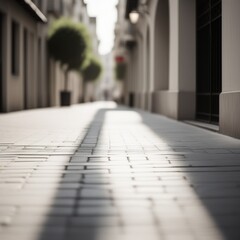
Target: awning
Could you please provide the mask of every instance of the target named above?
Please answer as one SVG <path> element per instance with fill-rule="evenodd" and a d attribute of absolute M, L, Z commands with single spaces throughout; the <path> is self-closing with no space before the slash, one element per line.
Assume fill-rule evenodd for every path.
<path fill-rule="evenodd" d="M 46 17 L 36 5 L 30 0 L 16 0 L 16 2 L 20 4 L 35 18 L 36 18 L 37 21 L 41 21 L 41 22 L 45 23 L 47 22 L 47 18 Z"/>

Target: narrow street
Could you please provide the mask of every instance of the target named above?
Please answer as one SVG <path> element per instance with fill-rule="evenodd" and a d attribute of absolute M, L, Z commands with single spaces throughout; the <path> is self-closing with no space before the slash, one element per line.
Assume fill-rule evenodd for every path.
<path fill-rule="evenodd" d="M 232 138 L 139 110 L 119 107 L 112 103 L 99 102 L 72 106 L 68 108 L 54 108 L 17 112 L 0 115 L 0 133 L 1 137 L 0 152 L 0 240 L 64 240 L 81 239 L 86 240 L 165 239 L 182 240 L 202 239 L 207 240 L 240 239 L 240 141 Z"/>

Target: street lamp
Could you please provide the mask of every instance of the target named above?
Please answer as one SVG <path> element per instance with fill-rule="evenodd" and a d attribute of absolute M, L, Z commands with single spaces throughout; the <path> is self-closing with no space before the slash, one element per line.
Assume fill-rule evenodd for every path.
<path fill-rule="evenodd" d="M 129 17 L 132 24 L 136 24 L 138 22 L 139 16 L 139 12 L 135 11 L 131 11 L 133 12 L 130 12 Z"/>

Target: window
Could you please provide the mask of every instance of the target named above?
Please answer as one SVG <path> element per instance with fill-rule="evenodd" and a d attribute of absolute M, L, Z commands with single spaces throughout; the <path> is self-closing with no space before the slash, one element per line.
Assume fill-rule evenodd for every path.
<path fill-rule="evenodd" d="M 19 74 L 19 49 L 20 51 L 19 44 L 19 24 L 17 22 L 13 21 L 12 20 L 11 31 L 11 66 L 12 74 L 16 76 Z"/>
<path fill-rule="evenodd" d="M 212 123 L 218 124 L 219 120 L 219 96 L 222 91 L 222 21 L 222 0 L 198 0 L 197 3 L 197 81 L 196 118 L 200 120 L 206 121 Z"/>
<path fill-rule="evenodd" d="M 2 71 L 3 69 L 3 36 L 2 38 L 3 34 L 3 15 L 0 11 L 0 37 L 1 35 L 0 40 L 0 112 L 2 112 L 3 108 L 3 75 L 2 77 L 3 71 Z"/>

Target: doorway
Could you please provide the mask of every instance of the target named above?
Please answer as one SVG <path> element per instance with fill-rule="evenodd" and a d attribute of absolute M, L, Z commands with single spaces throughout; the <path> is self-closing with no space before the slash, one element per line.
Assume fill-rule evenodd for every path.
<path fill-rule="evenodd" d="M 38 39 L 38 55 L 36 56 L 38 56 L 37 60 L 38 58 L 38 62 L 37 75 L 38 73 L 37 80 L 37 87 L 38 85 L 37 94 L 37 107 L 42 107 L 42 93 L 43 95 L 42 88 L 42 57 L 41 46 L 42 42 L 40 41 L 42 41 L 40 37 Z"/>
<path fill-rule="evenodd" d="M 0 37 L 1 35 L 0 40 L 0 112 L 3 112 L 3 15 L 4 14 L 0 13 Z"/>
<path fill-rule="evenodd" d="M 24 109 L 28 109 L 28 34 L 27 29 L 24 29 L 23 36 L 23 55 L 24 63 L 23 61 L 24 67 Z"/>
<path fill-rule="evenodd" d="M 164 90 L 168 90 L 169 88 L 169 41 L 170 37 L 169 32 L 170 28 L 169 24 L 169 0 L 159 0 L 158 3 L 156 11 L 155 24 L 154 34 L 155 32 L 154 47 L 155 54 L 154 59 L 155 59 L 154 82 L 154 90 L 157 91 Z"/>
<path fill-rule="evenodd" d="M 215 124 L 218 124 L 219 120 L 219 96 L 222 90 L 222 21 L 222 0 L 197 0 L 197 72 L 196 113 L 196 118 L 200 120 Z"/>

